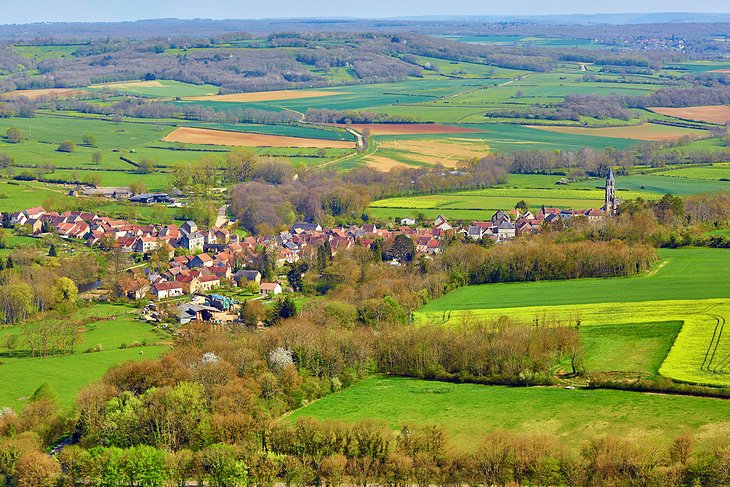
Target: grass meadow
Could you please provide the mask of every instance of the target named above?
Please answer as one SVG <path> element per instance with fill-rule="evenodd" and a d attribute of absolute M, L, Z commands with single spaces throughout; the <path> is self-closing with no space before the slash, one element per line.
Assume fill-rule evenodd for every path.
<path fill-rule="evenodd" d="M 26 345 L 21 342 L 20 346 L 10 354 L 6 348 L 0 350 L 0 407 L 7 406 L 20 409 L 37 388 L 44 383 L 50 384 L 58 394 L 63 407 L 72 406 L 79 389 L 99 379 L 111 366 L 130 360 L 140 360 L 159 356 L 168 348 L 165 344 L 169 337 L 150 325 L 140 322 L 128 307 L 104 304 L 79 309 L 77 319 L 92 317 L 99 319 L 84 326 L 83 338 L 74 355 L 60 355 L 33 359 Z M 0 342 L 6 335 L 22 333 L 22 329 L 18 327 L 0 327 Z M 146 346 L 120 349 L 120 344 L 130 345 L 135 342 L 144 343 Z M 99 346 L 100 352 L 86 353 L 87 349 Z"/>
<path fill-rule="evenodd" d="M 721 439 L 730 431 L 730 403 L 716 399 L 632 393 L 623 391 L 566 389 L 547 387 L 515 388 L 466 384 L 455 384 L 400 378 L 375 377 L 361 382 L 341 392 L 324 398 L 294 412 L 289 418 L 310 417 L 354 422 L 366 418 L 381 420 L 397 431 L 404 425 L 439 425 L 446 430 L 450 445 L 457 450 L 472 451 L 480 446 L 485 436 L 496 430 L 506 430 L 511 432 L 552 435 L 569 446 L 577 448 L 590 439 L 610 435 L 622 435 L 668 444 L 674 437 L 687 432 L 703 443 Z"/>

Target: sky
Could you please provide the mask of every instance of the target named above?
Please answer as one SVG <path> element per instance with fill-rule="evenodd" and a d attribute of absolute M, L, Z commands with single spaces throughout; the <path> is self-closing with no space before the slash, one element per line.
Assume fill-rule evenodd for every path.
<path fill-rule="evenodd" d="M 692 2 L 685 0 L 614 0 L 607 2 L 592 0 L 459 0 L 372 0 L 360 1 L 318 0 L 142 0 L 0 0 L 0 6 L 12 3 L 12 7 L 0 8 L 0 23 L 7 24 L 12 23 L 86 21 L 114 21 L 165 18 L 249 19 L 287 17 L 353 17 L 376 18 L 435 15 L 522 15 L 612 13 L 677 12 L 719 13 L 730 12 L 730 2 L 726 0 L 696 0 Z"/>

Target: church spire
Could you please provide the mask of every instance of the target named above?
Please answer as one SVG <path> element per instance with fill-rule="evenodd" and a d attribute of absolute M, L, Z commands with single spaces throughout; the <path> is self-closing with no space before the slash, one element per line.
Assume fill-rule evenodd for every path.
<path fill-rule="evenodd" d="M 608 176 L 606 180 L 605 195 L 605 204 L 604 208 L 609 217 L 615 216 L 616 212 L 615 184 L 615 180 L 612 165 L 609 170 Z"/>

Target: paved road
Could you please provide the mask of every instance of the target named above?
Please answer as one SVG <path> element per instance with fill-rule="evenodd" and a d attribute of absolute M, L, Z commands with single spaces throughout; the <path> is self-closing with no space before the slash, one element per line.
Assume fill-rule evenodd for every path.
<path fill-rule="evenodd" d="M 218 209 L 218 213 L 215 225 L 216 226 L 220 228 L 225 226 L 228 221 L 227 213 L 228 205 L 223 205 Z"/>

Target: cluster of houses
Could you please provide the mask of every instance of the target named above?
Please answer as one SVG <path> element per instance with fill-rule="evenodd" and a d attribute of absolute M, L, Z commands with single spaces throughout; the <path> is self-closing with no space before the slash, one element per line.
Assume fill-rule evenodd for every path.
<path fill-rule="evenodd" d="M 40 206 L 9 214 L 11 225 L 28 225 L 34 235 L 52 231 L 64 238 L 83 241 L 89 246 L 101 246 L 106 249 L 115 248 L 122 252 L 163 255 L 168 262 L 168 270 L 159 274 L 149 272 L 129 273 L 126 278 L 120 280 L 121 292 L 131 299 L 141 299 L 150 294 L 157 300 L 210 293 L 225 283 L 242 287 L 254 282 L 261 295 L 275 295 L 284 292 L 280 282 L 262 282 L 260 272 L 250 268 L 264 248 L 278 266 L 296 262 L 304 256 L 312 257 L 318 248 L 328 243 L 333 255 L 359 245 L 369 248 L 380 238 L 385 248 L 400 234 L 408 235 L 413 241 L 417 253 L 431 255 L 440 253 L 449 237 L 492 239 L 496 243 L 512 239 L 519 235 L 537 233 L 544 225 L 575 217 L 584 217 L 593 222 L 604 219 L 608 214 L 602 209 L 570 210 L 542 207 L 537 213 L 515 210 L 495 212 L 489 220 L 474 222 L 467 226 L 455 226 L 441 215 L 428 227 L 418 227 L 413 219 L 402 219 L 400 227 L 394 229 L 380 228 L 371 223 L 340 228 L 324 228 L 317 223 L 297 222 L 288 230 L 277 235 L 241 238 L 226 228 L 199 229 L 191 220 L 178 225 L 141 225 L 84 212 L 47 212 Z"/>

